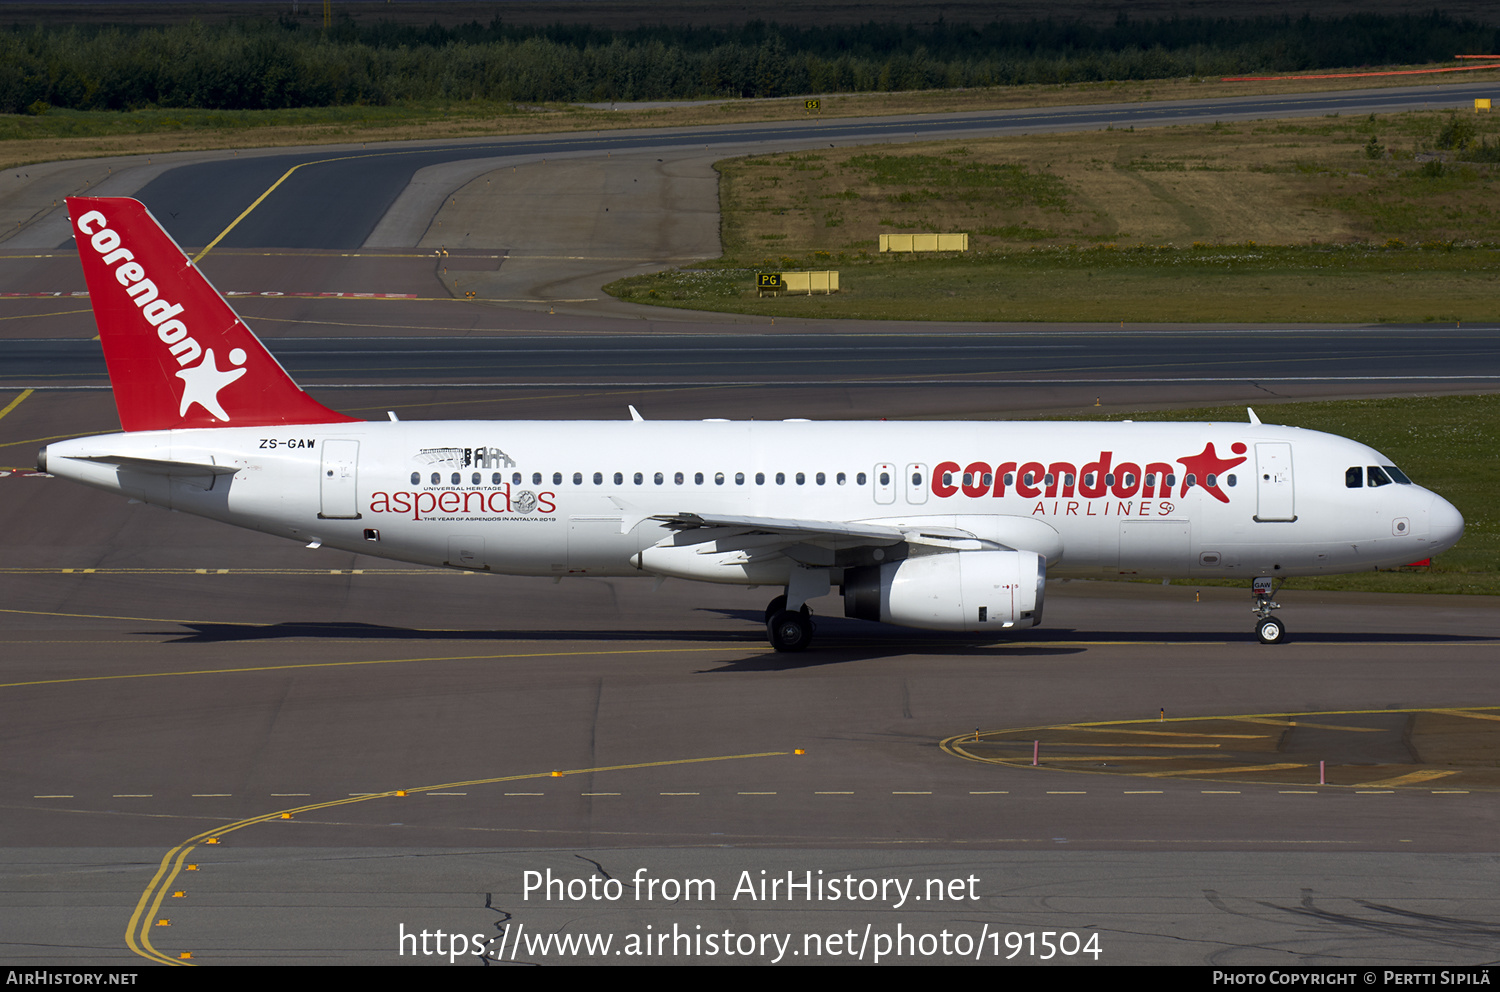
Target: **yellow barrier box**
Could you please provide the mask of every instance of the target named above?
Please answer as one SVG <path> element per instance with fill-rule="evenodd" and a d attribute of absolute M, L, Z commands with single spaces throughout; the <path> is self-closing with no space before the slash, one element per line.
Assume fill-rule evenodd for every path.
<path fill-rule="evenodd" d="M 759 295 L 789 293 L 811 295 L 815 293 L 829 294 L 839 292 L 839 271 L 797 271 L 774 273 L 759 273 L 758 278 Z"/>
<path fill-rule="evenodd" d="M 950 251 L 966 251 L 968 247 L 968 233 L 945 234 L 929 233 L 920 234 L 884 234 L 879 236 L 879 252 Z"/>

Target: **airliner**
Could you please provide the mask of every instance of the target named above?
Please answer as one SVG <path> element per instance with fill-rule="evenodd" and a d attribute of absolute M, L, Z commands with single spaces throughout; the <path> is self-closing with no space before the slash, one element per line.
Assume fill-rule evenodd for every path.
<path fill-rule="evenodd" d="M 1047 577 L 1245 578 L 1252 583 L 1256 636 L 1267 645 L 1285 640 L 1273 596 L 1285 578 L 1388 568 L 1431 556 L 1457 543 L 1465 522 L 1450 502 L 1409 480 L 1389 459 L 1363 444 L 1330 434 L 1262 423 L 1251 410 L 1246 423 L 648 421 L 635 410 L 613 422 L 362 421 L 331 410 L 304 393 L 141 203 L 127 198 L 79 197 L 67 201 L 123 432 L 50 443 L 39 454 L 39 470 L 134 499 L 322 547 L 439 567 L 532 576 L 664 577 L 779 588 L 764 614 L 768 641 L 778 651 L 802 651 L 814 637 L 809 601 L 841 591 L 845 616 L 909 627 L 1006 636 L 1041 622 Z"/>

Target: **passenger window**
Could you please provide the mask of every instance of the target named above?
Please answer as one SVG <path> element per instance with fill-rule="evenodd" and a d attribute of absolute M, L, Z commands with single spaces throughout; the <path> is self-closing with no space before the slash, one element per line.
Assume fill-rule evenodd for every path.
<path fill-rule="evenodd" d="M 785 485 L 785 474 L 781 472 L 777 472 L 775 476 L 775 481 L 777 485 Z"/>
<path fill-rule="evenodd" d="M 867 477 L 866 473 L 861 472 L 856 474 L 856 483 L 859 487 L 865 485 L 867 481 Z"/>
<path fill-rule="evenodd" d="M 414 471 L 411 475 L 411 484 L 414 486 L 420 484 L 420 473 Z"/>
<path fill-rule="evenodd" d="M 581 472 L 575 472 L 573 476 L 573 484 L 579 486 L 583 485 L 583 476 Z"/>
<path fill-rule="evenodd" d="M 455 471 L 451 476 L 451 485 L 457 486 L 461 484 L 461 473 Z"/>
<path fill-rule="evenodd" d="M 714 481 L 716 485 L 722 486 L 725 481 L 725 475 L 722 471 L 715 474 Z"/>
<path fill-rule="evenodd" d="M 1346 469 L 1345 478 L 1346 488 L 1363 488 L 1363 469 L 1359 466 L 1354 466 Z"/>
<path fill-rule="evenodd" d="M 654 484 L 659 486 L 664 483 L 664 475 L 660 472 L 654 473 Z"/>
<path fill-rule="evenodd" d="M 695 473 L 694 480 L 696 485 L 702 485 L 704 481 L 704 477 L 703 473 L 699 472 L 700 473 Z"/>
<path fill-rule="evenodd" d="M 600 471 L 593 474 L 593 483 L 596 485 L 603 485 L 603 475 Z"/>
<path fill-rule="evenodd" d="M 765 476 L 763 472 L 758 472 L 755 477 L 755 481 L 756 485 L 764 485 L 765 481 Z"/>
<path fill-rule="evenodd" d="M 684 484 L 684 473 L 678 471 L 674 476 L 674 483 L 679 486 Z"/>
<path fill-rule="evenodd" d="M 553 485 L 561 485 L 563 481 L 563 477 L 561 472 L 554 472 L 553 477 Z"/>
<path fill-rule="evenodd" d="M 471 480 L 471 485 L 477 486 L 481 484 L 481 474 L 477 472 L 473 472 Z M 496 480 L 498 483 L 498 475 Z"/>
<path fill-rule="evenodd" d="M 744 485 L 745 477 L 743 472 L 737 472 L 735 475 L 735 485 Z"/>
<path fill-rule="evenodd" d="M 440 473 L 435 472 L 431 474 L 430 481 L 432 485 L 440 485 L 441 481 Z"/>
<path fill-rule="evenodd" d="M 805 473 L 797 472 L 795 478 L 796 484 L 800 486 L 805 484 L 806 478 Z"/>
<path fill-rule="evenodd" d="M 633 476 L 633 481 L 634 485 L 638 486 L 642 485 L 644 480 L 643 473 L 637 472 Z"/>
<path fill-rule="evenodd" d="M 614 484 L 618 486 L 623 484 L 623 474 L 619 472 L 615 472 L 613 478 Z"/>
<path fill-rule="evenodd" d="M 846 474 L 842 472 L 836 474 L 836 480 L 837 484 L 842 486 L 846 484 Z"/>

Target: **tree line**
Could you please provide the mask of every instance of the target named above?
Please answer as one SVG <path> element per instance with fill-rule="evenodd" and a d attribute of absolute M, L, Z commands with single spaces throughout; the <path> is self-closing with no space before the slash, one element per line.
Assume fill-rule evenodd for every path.
<path fill-rule="evenodd" d="M 1123 17 L 1108 27 L 1049 21 L 1008 24 L 795 28 L 759 21 L 733 28 L 648 27 L 619 31 L 580 26 L 518 27 L 499 20 L 453 27 L 343 22 L 326 32 L 289 19 L 155 27 L 15 25 L 0 31 L 0 113 L 40 112 L 48 107 L 93 110 L 181 107 L 227 110 L 467 101 L 580 102 L 779 96 L 1289 72 L 1447 60 L 1455 54 L 1500 51 L 1500 29 L 1435 13 L 1427 15 L 1133 21 Z"/>

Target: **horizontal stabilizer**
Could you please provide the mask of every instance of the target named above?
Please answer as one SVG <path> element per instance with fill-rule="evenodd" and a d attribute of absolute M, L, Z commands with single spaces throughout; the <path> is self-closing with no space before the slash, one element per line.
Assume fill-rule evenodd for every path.
<path fill-rule="evenodd" d="M 239 467 L 233 466 L 119 455 L 88 455 L 84 456 L 68 456 L 81 460 L 98 462 L 117 465 L 122 468 L 156 475 L 234 475 L 239 471 Z"/>

